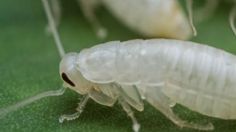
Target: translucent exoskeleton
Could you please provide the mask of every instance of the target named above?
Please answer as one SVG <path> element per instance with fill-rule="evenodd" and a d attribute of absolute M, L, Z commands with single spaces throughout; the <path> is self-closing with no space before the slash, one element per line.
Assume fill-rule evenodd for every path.
<path fill-rule="evenodd" d="M 114 41 L 95 46 L 89 49 L 83 50 L 79 53 L 68 53 L 63 59 L 60 65 L 60 73 L 67 76 L 71 82 L 67 81 L 68 87 L 82 94 L 86 93 L 90 94 L 90 90 L 100 92 L 109 96 L 115 101 L 121 98 L 127 103 L 135 109 L 141 111 L 143 110 L 143 101 L 145 100 L 152 105 L 180 127 L 189 127 L 204 130 L 210 130 L 214 127 L 210 124 L 204 126 L 187 123 L 176 116 L 172 111 L 171 106 L 176 103 L 183 105 L 192 110 L 208 116 L 224 119 L 236 119 L 236 105 L 235 100 L 236 91 L 235 86 L 236 60 L 235 56 L 222 50 L 207 46 L 191 42 L 161 39 L 154 39 L 152 40 L 134 40 L 122 42 L 118 41 Z M 104 100 L 106 97 L 97 99 L 92 96 L 98 103 L 105 105 L 110 105 L 114 103 L 113 101 L 108 103 Z M 82 89 L 82 80 L 77 82 L 78 78 L 84 78 L 84 86 Z M 83 88 L 90 85 L 90 87 Z M 70 66 L 70 68 L 65 68 Z"/>
<path fill-rule="evenodd" d="M 94 30 L 99 38 L 105 38 L 107 34 L 107 30 L 99 21 L 96 16 L 95 11 L 98 6 L 101 5 L 105 6 L 113 15 L 125 25 L 131 29 L 145 36 L 150 37 L 160 37 L 180 39 L 188 39 L 192 36 L 192 32 L 191 27 L 182 9 L 177 0 L 119 0 L 77 0 L 80 7 L 84 15 L 91 24 Z M 59 16 L 60 12 L 61 11 L 55 12 L 55 16 Z M 55 4 L 53 8 L 56 8 Z M 57 23 L 59 23 L 57 19 Z"/>
<path fill-rule="evenodd" d="M 60 123 L 66 120 L 72 120 L 78 118 L 82 112 L 87 102 L 90 98 L 100 104 L 112 107 L 114 103 L 118 102 L 132 120 L 133 124 L 133 129 L 135 132 L 139 131 L 140 125 L 135 117 L 132 109 L 140 111 L 144 110 L 144 101 L 146 101 L 158 110 L 179 127 L 185 127 L 203 130 L 211 130 L 214 128 L 212 124 L 201 125 L 187 122 L 175 115 L 171 108 L 177 103 L 183 105 L 196 112 L 213 117 L 224 119 L 236 119 L 236 105 L 235 101 L 236 95 L 235 83 L 236 68 L 236 57 L 233 55 L 222 50 L 188 41 L 162 39 L 140 40 L 133 40 L 121 42 L 119 41 L 113 41 L 98 45 L 88 49 L 83 50 L 79 53 L 69 53 L 65 55 L 56 28 L 53 17 L 48 4 L 47 0 L 42 0 L 49 22 L 50 29 L 52 32 L 60 54 L 62 57 L 60 64 L 60 75 L 63 81 L 63 86 L 71 89 L 84 96 L 84 98 L 79 104 L 77 108 L 77 112 L 71 115 L 62 115 L 59 119 Z M 49 91 L 25 100 L 14 105 L 0 110 L 0 117 L 25 105 L 44 97 L 62 95 L 65 89 L 63 88 L 57 91 Z"/>

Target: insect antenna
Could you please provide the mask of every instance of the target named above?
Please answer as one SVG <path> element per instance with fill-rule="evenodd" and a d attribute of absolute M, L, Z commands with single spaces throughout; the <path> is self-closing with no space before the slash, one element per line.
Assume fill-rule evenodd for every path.
<path fill-rule="evenodd" d="M 229 20 L 230 25 L 232 30 L 235 35 L 236 35 L 235 21 L 236 13 L 236 2 L 230 13 Z"/>
<path fill-rule="evenodd" d="M 66 88 L 63 87 L 57 90 L 45 91 L 47 92 L 40 93 L 36 95 L 25 99 L 15 104 L 9 106 L 5 108 L 0 108 L 0 119 L 4 117 L 9 113 L 18 110 L 20 108 L 30 104 L 36 101 L 46 97 L 55 96 L 59 96 L 64 94 Z M 53 17 L 51 11 L 49 4 L 47 0 L 42 0 L 43 5 L 45 10 L 45 12 L 47 16 L 49 24 L 49 26 L 51 29 L 56 45 L 58 50 L 61 57 L 62 58 L 65 54 L 64 49 L 61 42 L 59 35 L 57 31 Z"/>
<path fill-rule="evenodd" d="M 47 91 L 36 95 L 32 97 L 27 98 L 13 105 L 11 105 L 5 108 L 1 108 L 0 111 L 0 118 L 2 118 L 8 114 L 9 113 L 17 110 L 22 107 L 32 103 L 43 98 L 53 96 L 58 96 L 62 95 L 65 91 L 65 89 L 63 86 L 61 89 L 57 90 Z"/>
<path fill-rule="evenodd" d="M 50 8 L 50 6 L 48 0 L 42 0 L 43 5 L 48 21 L 49 27 L 52 33 L 57 49 L 61 58 L 65 55 L 65 51 L 62 45 L 62 43 L 59 36 L 56 26 L 55 21 L 53 17 L 52 12 Z"/>
<path fill-rule="evenodd" d="M 193 4 L 193 1 L 191 0 L 186 0 L 186 3 L 188 15 L 190 25 L 192 29 L 194 37 L 195 36 L 197 36 L 197 31 L 194 25 L 193 20 L 193 11 L 192 13 L 193 7 L 192 8 Z"/>

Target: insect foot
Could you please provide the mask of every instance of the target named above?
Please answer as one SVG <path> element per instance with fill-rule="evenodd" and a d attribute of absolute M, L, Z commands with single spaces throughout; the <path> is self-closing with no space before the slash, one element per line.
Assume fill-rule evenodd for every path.
<path fill-rule="evenodd" d="M 107 36 L 107 30 L 105 28 L 101 27 L 100 26 L 98 30 L 97 28 L 96 34 L 99 39 L 105 39 Z"/>
<path fill-rule="evenodd" d="M 205 125 L 198 124 L 190 122 L 185 121 L 183 122 L 179 122 L 175 124 L 182 128 L 184 127 L 189 128 L 191 128 L 203 131 L 209 131 L 214 130 L 214 125 L 211 123 L 209 123 Z"/>
<path fill-rule="evenodd" d="M 69 115 L 61 115 L 59 118 L 59 122 L 61 123 L 65 122 L 63 121 L 65 120 L 69 121 L 74 120 L 78 118 L 79 118 L 80 114 L 80 112 L 76 112 L 76 113 Z"/>
<path fill-rule="evenodd" d="M 136 118 L 135 117 L 133 112 L 128 103 L 126 102 L 125 101 L 122 97 L 121 99 L 120 97 L 119 102 L 123 108 L 124 110 L 131 119 L 133 124 L 133 126 L 132 127 L 134 132 L 139 132 L 140 126 Z"/>
<path fill-rule="evenodd" d="M 76 107 L 77 112 L 73 114 L 69 115 L 63 115 L 59 117 L 59 122 L 61 123 L 65 122 L 63 121 L 65 120 L 69 121 L 74 120 L 78 118 L 79 118 L 80 114 L 82 113 L 84 108 L 87 103 L 88 99 L 89 101 L 89 97 L 87 94 L 80 102 L 78 105 L 77 109 Z"/>
<path fill-rule="evenodd" d="M 139 132 L 140 126 L 140 124 L 136 123 L 134 124 L 133 125 L 133 131 L 135 132 Z"/>

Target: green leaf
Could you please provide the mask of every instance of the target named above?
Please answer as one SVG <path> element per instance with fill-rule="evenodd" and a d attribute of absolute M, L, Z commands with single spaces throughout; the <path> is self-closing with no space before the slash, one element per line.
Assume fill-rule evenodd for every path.
<path fill-rule="evenodd" d="M 60 58 L 57 52 L 52 36 L 47 36 L 45 29 L 47 22 L 42 6 L 41 1 L 23 0 L 18 1 L 14 0 L 0 1 L 0 97 L 0 107 L 2 108 L 38 93 L 59 88 L 63 82 L 60 79 L 58 69 Z M 57 97 L 51 97 L 43 99 L 9 114 L 0 120 L 0 131 L 7 132 L 42 132 L 49 132 L 53 131 L 64 132 L 72 132 L 76 131 L 85 132 L 105 132 L 132 131 L 132 123 L 120 106 L 116 105 L 111 108 L 100 105 L 92 101 L 89 102 L 84 112 L 79 119 L 61 124 L 58 121 L 59 115 L 73 113 L 81 96 L 73 91 L 67 90 L 63 96 Z M 114 40 L 126 40 L 143 37 L 131 31 L 123 25 L 116 19 L 105 9 L 98 10 L 97 14 L 103 25 L 108 29 L 109 35 L 107 39 L 103 41 L 99 40 L 95 35 L 90 24 L 83 16 L 75 1 L 67 1 L 62 1 L 63 7 L 63 18 L 59 28 L 62 41 L 67 52 L 73 51 L 78 52 L 84 48 L 107 41 Z M 233 34 L 229 26 L 228 20 L 230 5 L 222 4 L 217 10 L 213 16 L 196 26 L 199 35 L 191 40 L 213 46 L 227 51 L 236 54 L 236 38 Z M 181 129 L 176 126 L 162 114 L 146 103 L 144 112 L 136 112 L 136 115 L 141 125 L 141 131 L 150 132 L 150 131 L 173 132 L 189 132 L 197 130 L 185 129 Z M 236 127 L 236 122 L 210 118 L 193 112 L 178 105 L 175 110 L 180 116 L 190 121 L 199 122 L 213 122 L 216 128 L 215 132 L 226 132 L 235 131 Z"/>

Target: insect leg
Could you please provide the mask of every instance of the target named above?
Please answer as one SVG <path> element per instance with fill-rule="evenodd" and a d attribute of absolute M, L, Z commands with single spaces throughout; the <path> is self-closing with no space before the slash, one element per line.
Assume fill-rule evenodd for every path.
<path fill-rule="evenodd" d="M 98 90 L 91 89 L 89 93 L 89 97 L 91 98 L 96 102 L 102 105 L 111 106 L 113 106 L 116 101 L 116 97 L 112 97 L 105 94 L 101 91 L 96 91 Z"/>
<path fill-rule="evenodd" d="M 236 13 L 236 2 L 230 13 L 229 20 L 231 28 L 234 34 L 236 35 L 235 21 Z"/>
<path fill-rule="evenodd" d="M 164 87 L 147 87 L 147 94 L 146 99 L 148 102 L 162 113 L 175 124 L 180 127 L 182 128 L 183 127 L 191 128 L 201 130 L 213 130 L 214 128 L 214 126 L 210 123 L 206 125 L 202 125 L 188 122 L 184 120 L 183 120 L 176 115 L 175 114 L 172 110 L 171 107 L 170 99 L 162 92 L 162 88 Z"/>
<path fill-rule="evenodd" d="M 193 1 L 191 0 L 186 0 L 187 11 L 188 13 L 189 22 L 193 32 L 193 35 L 196 36 L 197 35 L 197 31 L 194 25 L 193 20 L 193 15 L 192 10 L 193 12 L 193 6 L 192 8 L 193 4 Z"/>
<path fill-rule="evenodd" d="M 138 132 L 140 128 L 140 126 L 136 118 L 135 117 L 133 112 L 131 108 L 127 102 L 124 102 L 126 101 L 122 99 L 124 98 L 119 98 L 119 102 L 123 108 L 124 110 L 124 112 L 125 110 L 127 114 L 131 119 L 133 123 L 133 130 L 134 132 Z"/>
<path fill-rule="evenodd" d="M 120 95 L 121 96 L 122 96 L 125 101 L 134 108 L 139 111 L 143 111 L 144 107 L 143 101 L 140 94 L 139 93 L 136 87 L 136 86 L 125 85 L 121 85 L 115 84 Z"/>
<path fill-rule="evenodd" d="M 73 120 L 79 118 L 80 115 L 83 111 L 89 99 L 89 97 L 87 94 L 78 105 L 77 109 L 76 107 L 77 112 L 69 115 L 64 115 L 60 116 L 59 121 L 61 123 L 63 123 L 64 120 L 71 121 L 69 120 Z"/>
<path fill-rule="evenodd" d="M 95 9 L 98 3 L 95 3 L 98 1 L 90 0 L 77 0 L 80 5 L 81 8 L 84 15 L 88 20 L 90 24 L 91 24 L 95 31 L 97 36 L 101 39 L 102 39 L 106 38 L 107 34 L 107 30 L 101 25 L 95 14 Z"/>

